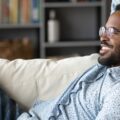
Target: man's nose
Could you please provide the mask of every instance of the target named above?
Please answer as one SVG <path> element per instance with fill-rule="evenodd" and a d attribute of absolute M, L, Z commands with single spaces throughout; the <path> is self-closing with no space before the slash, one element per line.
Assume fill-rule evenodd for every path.
<path fill-rule="evenodd" d="M 100 41 L 105 41 L 106 39 L 106 41 L 110 40 L 109 35 L 108 37 L 107 33 L 105 33 L 100 36 Z"/>

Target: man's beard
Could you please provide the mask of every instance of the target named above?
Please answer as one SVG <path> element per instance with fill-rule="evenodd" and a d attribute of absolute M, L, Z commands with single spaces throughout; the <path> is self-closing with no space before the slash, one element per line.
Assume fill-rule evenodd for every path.
<path fill-rule="evenodd" d="M 114 50 L 115 51 L 111 53 L 108 57 L 104 58 L 103 59 L 102 55 L 99 56 L 98 61 L 100 64 L 104 65 L 109 67 L 114 66 L 120 65 L 120 46 L 118 49 L 118 47 Z"/>
<path fill-rule="evenodd" d="M 120 65 L 120 52 L 118 56 L 118 54 L 112 54 L 108 57 L 107 58 L 103 58 L 99 56 L 98 61 L 100 64 L 104 65 L 109 67 L 118 65 L 119 63 Z"/>

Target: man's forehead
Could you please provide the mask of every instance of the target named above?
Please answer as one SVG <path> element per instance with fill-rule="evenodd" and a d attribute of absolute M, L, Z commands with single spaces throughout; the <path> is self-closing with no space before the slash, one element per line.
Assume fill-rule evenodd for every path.
<path fill-rule="evenodd" d="M 108 20 L 106 24 L 106 27 L 115 27 L 120 29 L 120 11 L 116 11 L 118 12 L 114 12 L 113 15 L 112 13 Z"/>

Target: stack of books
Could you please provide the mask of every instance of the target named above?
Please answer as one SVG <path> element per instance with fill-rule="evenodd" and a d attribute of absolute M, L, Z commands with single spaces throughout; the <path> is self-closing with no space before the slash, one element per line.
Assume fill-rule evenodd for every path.
<path fill-rule="evenodd" d="M 0 0 L 0 23 L 3 24 L 3 23 L 6 24 L 17 24 L 21 23 L 19 24 L 34 23 L 39 23 L 40 21 L 40 0 Z"/>

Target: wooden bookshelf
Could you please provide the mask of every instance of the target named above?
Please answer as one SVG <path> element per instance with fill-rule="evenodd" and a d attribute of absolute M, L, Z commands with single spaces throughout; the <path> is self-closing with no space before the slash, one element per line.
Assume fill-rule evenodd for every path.
<path fill-rule="evenodd" d="M 82 55 L 90 54 L 94 52 L 98 52 L 99 48 L 99 44 L 100 44 L 99 40 L 98 31 L 100 26 L 105 24 L 107 16 L 106 5 L 108 1 L 106 0 L 97 0 L 91 1 L 89 0 L 76 2 L 64 1 L 62 0 L 61 2 L 56 0 L 55 2 L 55 0 L 52 2 L 48 0 L 42 2 L 42 6 L 43 12 L 42 10 L 43 18 L 43 29 L 41 29 L 42 36 L 41 37 L 42 46 L 40 47 L 42 48 L 41 53 L 41 57 L 45 58 L 49 56 L 61 56 L 62 54 L 65 55 L 75 54 Z M 57 15 L 57 19 L 59 20 L 60 24 L 60 38 L 59 42 L 53 43 L 49 43 L 47 37 L 47 22 L 49 18 L 49 12 L 51 9 L 55 10 Z"/>

